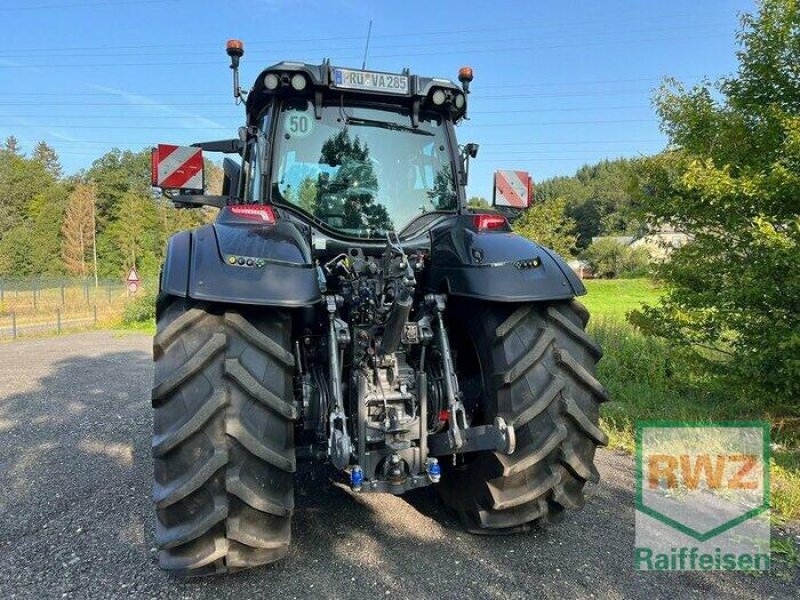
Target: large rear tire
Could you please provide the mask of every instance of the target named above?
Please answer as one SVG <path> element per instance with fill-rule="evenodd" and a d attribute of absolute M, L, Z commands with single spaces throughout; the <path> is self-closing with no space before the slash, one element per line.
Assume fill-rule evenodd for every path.
<path fill-rule="evenodd" d="M 453 304 L 450 322 L 461 377 L 471 380 L 464 388 L 478 391 L 468 406 L 474 406 L 474 423 L 490 423 L 497 414 L 515 428 L 516 449 L 511 456 L 492 451 L 461 456 L 454 467 L 449 460 L 443 460 L 442 480 L 438 488 L 445 502 L 458 512 L 467 530 L 477 533 L 508 533 L 528 530 L 533 523 L 548 524 L 558 519 L 566 509 L 581 508 L 584 503 L 584 487 L 587 481 L 598 482 L 599 476 L 593 461 L 596 447 L 607 443 L 607 437 L 598 427 L 600 403 L 608 399 L 608 393 L 595 377 L 595 366 L 601 355 L 600 348 L 585 331 L 589 313 L 580 303 L 574 301 L 543 304 L 506 305 L 495 303 Z"/>
<path fill-rule="evenodd" d="M 286 315 L 274 309 L 237 309 L 170 297 L 160 299 L 157 332 L 154 341 L 155 368 L 152 401 L 154 412 L 154 476 L 153 499 L 157 508 L 156 533 L 161 567 L 182 576 L 211 575 L 269 563 L 286 555 L 290 540 L 290 520 L 293 509 L 293 475 L 295 467 L 293 420 L 297 418 L 292 385 L 294 362 L 290 347 L 291 323 Z"/>

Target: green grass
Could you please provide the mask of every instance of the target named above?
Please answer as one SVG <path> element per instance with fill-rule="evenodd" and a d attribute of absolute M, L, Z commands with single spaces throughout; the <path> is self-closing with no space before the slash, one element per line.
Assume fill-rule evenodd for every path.
<path fill-rule="evenodd" d="M 113 328 L 118 330 L 119 335 L 124 335 L 128 333 L 144 333 L 152 335 L 155 335 L 156 331 L 156 327 L 154 322 L 150 321 L 127 322 L 118 321 L 113 324 Z"/>
<path fill-rule="evenodd" d="M 769 397 L 748 395 L 727 387 L 706 372 L 698 361 L 686 351 L 672 346 L 664 340 L 644 335 L 626 320 L 627 313 L 645 303 L 656 303 L 661 291 L 647 280 L 632 279 L 628 280 L 599 280 L 586 282 L 589 293 L 581 299 L 592 313 L 589 329 L 603 347 L 604 357 L 598 365 L 598 376 L 609 390 L 612 401 L 603 407 L 602 423 L 610 438 L 610 447 L 633 453 L 635 423 L 640 420 L 681 420 L 705 422 L 719 420 L 764 420 L 772 423 L 772 506 L 777 520 L 800 520 L 800 418 L 796 415 L 776 414 Z"/>
<path fill-rule="evenodd" d="M 623 319 L 627 313 L 639 307 L 644 303 L 655 304 L 661 294 L 661 290 L 648 279 L 617 279 L 613 280 L 588 280 L 584 282 L 589 293 L 580 299 L 587 307 L 595 319 L 610 318 L 616 318 Z"/>

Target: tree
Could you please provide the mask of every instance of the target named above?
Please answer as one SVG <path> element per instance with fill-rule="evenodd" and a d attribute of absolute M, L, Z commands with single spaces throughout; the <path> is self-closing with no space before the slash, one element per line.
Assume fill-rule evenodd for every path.
<path fill-rule="evenodd" d="M 577 239 L 575 232 L 576 222 L 565 214 L 566 200 L 561 197 L 549 200 L 538 202 L 525 211 L 524 215 L 514 223 L 514 230 L 521 235 L 553 250 L 564 257 L 569 257 L 573 255 Z"/>
<path fill-rule="evenodd" d="M 120 198 L 112 222 L 104 233 L 103 248 L 108 253 L 104 272 L 111 276 L 123 275 L 130 267 L 135 267 L 146 276 L 157 274 L 162 250 L 162 237 L 159 230 L 158 210 L 154 201 L 147 196 L 128 191 Z"/>
<path fill-rule="evenodd" d="M 63 240 L 61 231 L 69 195 L 69 188 L 65 185 L 54 185 L 37 194 L 31 199 L 27 210 L 28 216 L 24 229 L 28 234 L 32 242 L 30 250 L 30 258 L 32 274 L 62 275 L 66 272 L 62 256 L 62 246 Z"/>
<path fill-rule="evenodd" d="M 113 218 L 118 205 L 125 194 L 131 191 L 142 196 L 149 194 L 151 188 L 150 177 L 150 153 L 147 149 L 140 152 L 122 151 L 118 149 L 113 149 L 94 161 L 91 168 L 85 174 L 86 178 L 97 183 L 97 211 L 98 231 L 102 232 Z"/>
<path fill-rule="evenodd" d="M 134 256 L 145 275 L 156 275 L 168 237 L 177 231 L 193 228 L 210 221 L 216 209 L 177 210 L 167 201 L 154 201 L 150 198 L 149 169 L 149 153 L 112 150 L 96 160 L 88 171 L 73 177 L 63 178 L 55 151 L 44 142 L 38 144 L 28 159 L 20 153 L 13 135 L 4 147 L 0 142 L 0 277 L 12 277 L 47 274 L 60 275 L 66 273 L 87 277 L 92 271 L 95 245 L 101 258 L 96 270 L 105 276 L 117 277 L 130 267 Z M 218 167 L 209 162 L 207 183 L 211 191 L 219 187 Z M 90 222 L 90 208 L 95 204 L 102 213 L 93 227 Z"/>
<path fill-rule="evenodd" d="M 341 227 L 347 229 L 388 231 L 394 228 L 385 206 L 374 202 L 377 196 L 379 183 L 369 156 L 370 152 L 366 144 L 362 145 L 358 137 L 351 138 L 346 126 L 323 143 L 320 162 L 338 168 L 333 179 L 327 186 L 327 192 L 320 194 L 318 201 L 318 211 L 333 215 L 341 214 Z"/>
<path fill-rule="evenodd" d="M 317 207 L 317 187 L 313 178 L 309 176 L 304 178 L 299 187 L 298 192 L 298 197 L 297 202 L 298 206 L 307 212 L 312 215 L 316 215 Z"/>
<path fill-rule="evenodd" d="M 15 136 L 12 135 L 7 137 L 4 146 L 3 150 L 9 154 L 21 157 L 22 156 L 22 152 L 17 139 Z"/>
<path fill-rule="evenodd" d="M 485 198 L 478 196 L 471 196 L 468 201 L 468 206 L 472 208 L 489 208 L 490 204 Z"/>
<path fill-rule="evenodd" d="M 93 184 L 79 183 L 70 195 L 68 199 L 62 230 L 63 241 L 62 246 L 62 256 L 67 270 L 71 273 L 84 278 L 88 276 L 96 246 L 96 233 L 94 229 L 94 216 L 96 197 L 96 188 Z"/>
<path fill-rule="evenodd" d="M 224 172 L 221 166 L 208 159 L 204 159 L 204 167 L 205 193 L 212 195 L 220 195 L 222 191 L 224 176 Z"/>
<path fill-rule="evenodd" d="M 20 152 L 15 138 L 11 136 L 6 143 L 6 149 L 0 151 L 0 275 L 5 276 L 20 276 L 47 273 L 57 274 L 63 271 L 60 261 L 60 231 L 66 197 L 66 188 L 37 160 L 25 158 Z"/>
<path fill-rule="evenodd" d="M 630 191 L 630 181 L 638 166 L 636 160 L 620 159 L 611 161 L 605 160 L 593 165 L 584 165 L 572 177 L 556 177 L 542 182 L 536 186 L 536 200 L 541 201 L 556 198 L 566 199 L 565 214 L 575 220 L 579 248 L 586 248 L 594 237 L 604 235 L 635 234 L 641 226 L 632 209 L 633 196 Z"/>
<path fill-rule="evenodd" d="M 738 74 L 714 85 L 704 82 L 689 90 L 673 80 L 666 81 L 656 96 L 656 106 L 673 149 L 643 161 L 638 180 L 640 215 L 652 225 L 668 224 L 694 234 L 694 241 L 674 253 L 671 260 L 657 269 L 670 290 L 661 303 L 634 315 L 635 322 L 648 331 L 695 348 L 710 350 L 725 376 L 737 376 L 741 385 L 757 385 L 760 393 L 789 402 L 800 395 L 800 177 L 800 82 L 797 67 L 800 63 L 800 11 L 797 0 L 764 0 L 758 4 L 758 15 L 744 15 L 739 36 Z"/>
<path fill-rule="evenodd" d="M 156 202 L 157 219 L 159 224 L 160 243 L 164 246 L 170 236 L 178 232 L 195 228 L 208 222 L 213 221 L 212 215 L 216 213 L 217 209 L 207 207 L 195 209 L 182 209 L 176 208 L 170 201 L 163 200 Z"/>
<path fill-rule="evenodd" d="M 0 239 L 25 222 L 28 216 L 27 210 L 32 199 L 38 194 L 45 192 L 57 183 L 53 177 L 45 170 L 42 164 L 34 160 L 27 159 L 17 153 L 6 151 L 0 151 Z"/>
<path fill-rule="evenodd" d="M 55 179 L 59 179 L 62 175 L 62 168 L 56 151 L 44 141 L 39 141 L 34 148 L 31 158 L 42 165 L 45 171 Z"/>
<path fill-rule="evenodd" d="M 622 276 L 641 276 L 645 274 L 650 262 L 649 252 L 644 247 L 633 248 L 609 238 L 594 241 L 583 253 L 583 258 L 590 264 L 595 275 L 604 278 L 612 278 Z"/>
<path fill-rule="evenodd" d="M 454 181 L 452 171 L 450 165 L 444 165 L 435 173 L 433 187 L 427 193 L 430 202 L 434 210 L 453 210 L 456 206 L 456 192 L 454 188 Z"/>

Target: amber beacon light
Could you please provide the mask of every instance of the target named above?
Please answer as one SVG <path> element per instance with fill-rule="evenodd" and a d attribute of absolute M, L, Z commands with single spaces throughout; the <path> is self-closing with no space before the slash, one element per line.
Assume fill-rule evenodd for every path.
<path fill-rule="evenodd" d="M 458 76 L 458 80 L 461 82 L 464 92 L 468 94 L 469 92 L 469 85 L 473 79 L 473 71 L 472 67 L 468 66 L 464 66 L 459 69 Z"/>

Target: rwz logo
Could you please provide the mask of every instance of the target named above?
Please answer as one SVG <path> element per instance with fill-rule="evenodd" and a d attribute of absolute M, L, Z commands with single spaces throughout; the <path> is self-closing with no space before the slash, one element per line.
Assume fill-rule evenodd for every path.
<path fill-rule="evenodd" d="M 723 423 L 645 422 L 637 424 L 636 435 L 637 466 L 636 493 L 636 569 L 645 570 L 769 569 L 769 426 L 765 423 Z"/>
<path fill-rule="evenodd" d="M 696 456 L 685 454 L 677 456 L 662 454 L 652 454 L 648 460 L 648 482 L 650 489 L 663 488 L 697 490 L 703 482 L 707 489 L 720 489 L 726 487 L 730 489 L 745 489 L 756 490 L 761 482 L 752 479 L 746 480 L 747 476 L 752 473 L 759 460 L 759 456 L 740 454 L 718 455 L 701 454 Z"/>

